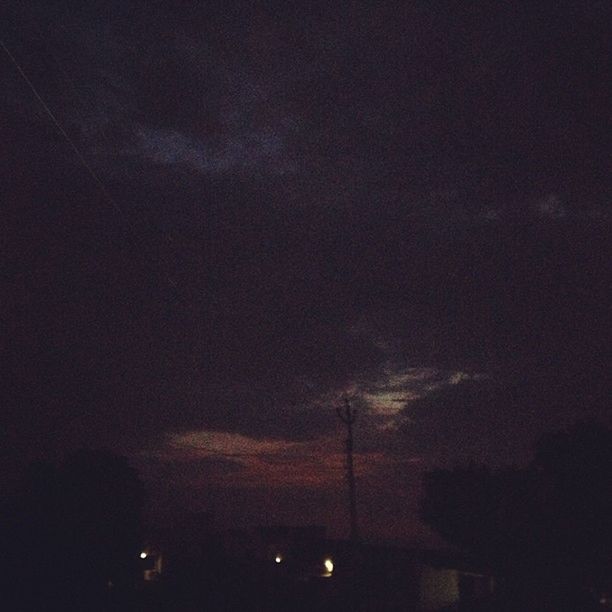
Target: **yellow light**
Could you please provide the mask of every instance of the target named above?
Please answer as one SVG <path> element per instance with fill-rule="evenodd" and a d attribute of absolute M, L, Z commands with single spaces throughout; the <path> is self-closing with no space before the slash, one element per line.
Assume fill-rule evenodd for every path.
<path fill-rule="evenodd" d="M 331 575 L 333 571 L 334 567 L 333 561 L 329 558 L 328 558 L 324 560 L 324 565 L 328 575 Z"/>
<path fill-rule="evenodd" d="M 145 559 L 147 557 L 147 553 L 143 551 L 143 552 L 140 553 L 140 557 L 141 559 Z"/>
<path fill-rule="evenodd" d="M 278 564 L 280 564 L 282 561 L 282 557 L 279 555 L 278 554 L 275 558 L 275 562 Z"/>

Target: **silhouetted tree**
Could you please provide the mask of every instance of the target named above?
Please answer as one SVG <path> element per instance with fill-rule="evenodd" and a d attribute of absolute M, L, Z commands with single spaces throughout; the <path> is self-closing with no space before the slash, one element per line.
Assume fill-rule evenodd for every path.
<path fill-rule="evenodd" d="M 59 508 L 65 555 L 73 571 L 83 583 L 106 585 L 109 581 L 118 587 L 128 581 L 135 568 L 140 538 L 140 523 L 143 500 L 143 488 L 137 474 L 122 457 L 101 451 L 81 451 L 68 458 L 61 471 L 61 482 Z"/>
<path fill-rule="evenodd" d="M 612 567 L 612 432 L 601 425 L 589 422 L 581 422 L 563 431 L 542 437 L 538 443 L 534 459 L 526 469 L 511 468 L 495 471 L 480 466 L 432 471 L 424 477 L 424 495 L 421 506 L 423 519 L 446 539 L 505 580 L 514 597 L 532 598 L 528 605 L 535 605 L 533 598 L 538 596 L 540 609 L 588 609 L 588 604 L 577 600 L 585 593 L 603 588 Z"/>
<path fill-rule="evenodd" d="M 538 443 L 532 469 L 537 473 L 540 492 L 538 508 L 542 537 L 558 571 L 577 578 L 584 583 L 599 583 L 612 571 L 612 431 L 594 422 L 581 422 L 563 431 L 543 436 Z"/>
<path fill-rule="evenodd" d="M 6 593 L 13 594 L 12 609 L 55 609 L 51 604 L 93 609 L 101 605 L 111 589 L 122 590 L 130 584 L 138 567 L 138 550 L 140 539 L 140 520 L 144 499 L 142 482 L 125 459 L 108 452 L 84 450 L 71 455 L 60 468 L 44 463 L 31 464 L 24 476 L 20 493 L 10 506 L 6 519 L 6 530 L 4 536 Z"/>

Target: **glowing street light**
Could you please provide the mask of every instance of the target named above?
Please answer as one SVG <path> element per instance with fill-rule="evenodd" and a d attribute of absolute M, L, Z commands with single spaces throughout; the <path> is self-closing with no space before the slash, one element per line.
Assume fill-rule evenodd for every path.
<path fill-rule="evenodd" d="M 275 563 L 280 564 L 282 561 L 283 560 L 281 556 L 279 555 L 278 554 L 275 558 Z"/>
<path fill-rule="evenodd" d="M 147 558 L 147 553 L 143 551 L 143 552 L 140 553 L 140 558 L 143 559 Z"/>
<path fill-rule="evenodd" d="M 326 570 L 326 576 L 331 576 L 334 568 L 334 564 L 332 560 L 333 559 L 327 558 L 324 561 L 324 566 Z"/>

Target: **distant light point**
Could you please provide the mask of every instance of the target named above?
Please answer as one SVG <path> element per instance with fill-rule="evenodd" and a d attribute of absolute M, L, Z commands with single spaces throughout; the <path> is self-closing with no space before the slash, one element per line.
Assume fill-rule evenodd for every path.
<path fill-rule="evenodd" d="M 326 576 L 331 576 L 332 573 L 334 568 L 334 564 L 332 560 L 333 559 L 328 558 L 324 560 L 324 566 L 327 572 Z"/>

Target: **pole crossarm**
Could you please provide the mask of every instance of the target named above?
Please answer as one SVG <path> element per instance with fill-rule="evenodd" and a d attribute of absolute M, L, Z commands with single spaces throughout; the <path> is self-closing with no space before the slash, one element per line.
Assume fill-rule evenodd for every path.
<path fill-rule="evenodd" d="M 357 411 L 356 409 L 351 408 L 349 400 L 346 397 L 344 400 L 344 409 L 338 406 L 336 408 L 336 412 L 341 421 L 348 425 L 352 425 L 356 421 Z"/>

